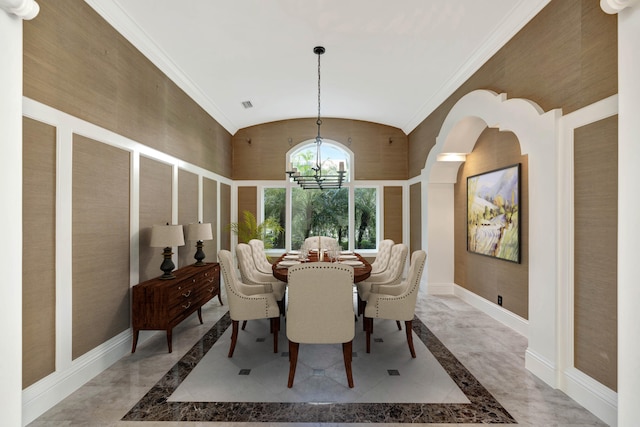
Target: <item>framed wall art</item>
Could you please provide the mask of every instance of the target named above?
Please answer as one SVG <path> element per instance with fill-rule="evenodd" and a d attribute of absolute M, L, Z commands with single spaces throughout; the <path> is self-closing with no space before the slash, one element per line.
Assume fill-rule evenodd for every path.
<path fill-rule="evenodd" d="M 467 182 L 467 250 L 470 252 L 497 258 L 516 263 L 520 263 L 520 233 L 519 208 L 520 186 L 520 163 L 503 168 L 468 177 Z"/>

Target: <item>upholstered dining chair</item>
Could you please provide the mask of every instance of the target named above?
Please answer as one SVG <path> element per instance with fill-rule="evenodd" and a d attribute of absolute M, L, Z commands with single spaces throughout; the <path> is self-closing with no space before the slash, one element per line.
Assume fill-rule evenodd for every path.
<path fill-rule="evenodd" d="M 222 276 L 225 286 L 229 307 L 229 311 L 232 322 L 232 334 L 230 347 L 228 357 L 232 357 L 237 342 L 239 321 L 243 321 L 246 325 L 246 320 L 269 318 L 271 331 L 274 337 L 274 353 L 278 353 L 278 332 L 280 328 L 280 310 L 274 294 L 265 286 L 255 286 L 247 285 L 238 280 L 231 253 L 227 250 L 219 250 L 218 255 Z"/>
<path fill-rule="evenodd" d="M 388 286 L 399 285 L 402 281 L 402 277 L 405 267 L 408 252 L 408 248 L 405 244 L 400 243 L 392 245 L 390 257 L 387 269 L 379 274 L 371 276 L 365 281 L 356 284 L 358 296 L 357 306 L 358 308 L 358 315 L 361 315 L 364 311 L 369 294 L 372 290 L 372 287 L 382 285 Z"/>
<path fill-rule="evenodd" d="M 395 243 L 392 239 L 386 239 L 381 241 L 378 249 L 378 253 L 375 259 L 371 264 L 371 275 L 375 275 L 380 274 L 386 270 L 388 266 L 392 248 Z"/>
<path fill-rule="evenodd" d="M 309 249 L 328 248 L 339 245 L 337 239 L 331 237 L 325 236 L 313 236 L 305 239 L 305 244 Z"/>
<path fill-rule="evenodd" d="M 248 243 L 252 250 L 252 256 L 255 265 L 258 271 L 265 274 L 272 275 L 272 264 L 268 261 L 264 246 L 264 241 L 257 239 L 251 239 Z"/>
<path fill-rule="evenodd" d="M 252 253 L 252 249 L 247 243 L 239 243 L 236 247 L 236 254 L 242 282 L 248 285 L 265 286 L 272 290 L 280 307 L 281 314 L 284 314 L 285 301 L 284 300 L 286 288 L 286 283 L 276 279 L 270 269 L 269 273 L 261 273 L 256 267 Z"/>
<path fill-rule="evenodd" d="M 355 319 L 353 307 L 353 267 L 337 263 L 315 262 L 296 265 L 288 268 L 288 298 L 286 332 L 289 342 L 289 357 L 290 367 L 288 381 L 289 389 L 293 386 L 298 357 L 299 344 L 342 344 L 344 362 L 348 385 L 351 389 L 354 385 L 351 365 L 352 357 L 352 342 L 355 335 Z"/>
<path fill-rule="evenodd" d="M 399 285 L 386 286 L 382 285 L 377 286 L 369 295 L 364 312 L 364 320 L 366 336 L 366 352 L 370 354 L 370 338 L 373 331 L 373 318 L 396 320 L 396 322 L 404 321 L 406 333 L 407 341 L 412 358 L 416 357 L 412 336 L 412 321 L 414 317 L 415 309 L 420 282 L 426 258 L 426 252 L 422 250 L 418 250 L 413 252 L 410 263 L 409 272 L 406 280 Z"/>

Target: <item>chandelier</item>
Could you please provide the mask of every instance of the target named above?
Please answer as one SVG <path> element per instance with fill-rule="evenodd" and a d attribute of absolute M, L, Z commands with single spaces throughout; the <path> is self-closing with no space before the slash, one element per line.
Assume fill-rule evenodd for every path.
<path fill-rule="evenodd" d="M 310 167 L 313 173 L 308 175 L 301 175 L 299 171 L 290 163 L 286 175 L 304 189 L 337 189 L 341 188 L 346 172 L 344 168 L 344 162 L 340 162 L 337 175 L 322 173 L 321 146 L 323 141 L 320 132 L 322 122 L 321 117 L 321 75 L 320 56 L 325 53 L 325 48 L 321 46 L 317 46 L 312 50 L 318 57 L 318 114 L 316 123 L 317 125 L 317 135 L 315 139 L 316 151 L 315 166 Z"/>

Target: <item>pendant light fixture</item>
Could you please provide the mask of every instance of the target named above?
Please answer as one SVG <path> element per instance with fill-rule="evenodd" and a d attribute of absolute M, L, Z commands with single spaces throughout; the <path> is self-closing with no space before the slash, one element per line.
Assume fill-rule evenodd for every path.
<path fill-rule="evenodd" d="M 310 167 L 314 174 L 302 175 L 290 162 L 286 175 L 304 189 L 337 189 L 341 188 L 346 172 L 344 166 L 344 162 L 340 162 L 337 175 L 327 174 L 322 174 L 321 146 L 323 141 L 320 133 L 322 123 L 321 116 L 321 66 L 320 59 L 321 55 L 325 53 L 325 48 L 321 46 L 317 46 L 312 50 L 318 57 L 318 114 L 316 123 L 317 125 L 317 135 L 315 139 L 316 149 L 316 153 L 315 166 Z"/>

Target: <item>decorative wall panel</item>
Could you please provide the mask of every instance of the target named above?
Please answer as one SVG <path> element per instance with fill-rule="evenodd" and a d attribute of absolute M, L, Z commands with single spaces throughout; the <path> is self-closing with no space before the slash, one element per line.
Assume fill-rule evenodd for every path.
<path fill-rule="evenodd" d="M 188 224 L 198 222 L 198 176 L 185 170 L 179 169 L 178 174 L 178 224 L 182 224 L 185 234 L 185 245 L 178 248 L 178 263 L 176 264 L 177 268 L 195 263 L 194 255 L 196 242 L 187 241 L 186 230 Z"/>
<path fill-rule="evenodd" d="M 422 201 L 421 194 L 421 183 L 417 183 L 410 186 L 409 192 L 410 202 L 410 241 L 409 243 L 410 253 L 422 249 L 422 210 L 421 205 Z"/>
<path fill-rule="evenodd" d="M 50 125 L 24 118 L 23 123 L 23 193 L 22 306 L 23 329 L 22 338 L 22 376 L 23 388 L 27 387 L 55 371 L 56 341 L 55 321 L 56 289 L 55 273 L 56 203 L 56 129 Z"/>
<path fill-rule="evenodd" d="M 221 231 L 220 242 L 220 249 L 231 250 L 231 235 L 228 226 L 231 222 L 231 187 L 226 184 L 220 184 L 220 227 Z"/>
<path fill-rule="evenodd" d="M 618 126 L 617 115 L 577 129 L 574 135 L 574 332 L 574 366 L 612 389 L 617 390 L 617 282 L 618 154 L 617 138 Z"/>
<path fill-rule="evenodd" d="M 140 171 L 139 234 L 139 278 L 140 282 L 162 275 L 160 268 L 163 258 L 162 254 L 163 248 L 150 248 L 151 229 L 153 225 L 160 225 L 172 222 L 171 202 L 172 198 L 172 166 L 146 157 L 140 156 Z"/>
<path fill-rule="evenodd" d="M 72 271 L 73 276 L 72 339 L 73 360 L 130 327 L 129 279 L 130 263 L 130 223 L 129 219 L 130 203 L 130 153 L 123 150 L 74 134 L 73 145 L 73 194 L 72 211 L 73 225 L 72 242 L 73 248 Z"/>
<path fill-rule="evenodd" d="M 217 202 L 217 182 L 207 178 L 203 178 L 203 223 L 211 223 L 213 236 L 213 240 L 203 242 L 204 246 L 203 250 L 204 250 L 206 257 L 205 262 L 217 262 L 217 241 L 218 233 L 217 229 L 218 225 Z"/>
<path fill-rule="evenodd" d="M 395 187 L 384 187 L 384 216 L 383 220 L 384 226 L 384 239 L 391 239 L 398 243 L 403 242 L 403 212 L 402 191 L 402 187 L 397 186 Z"/>

